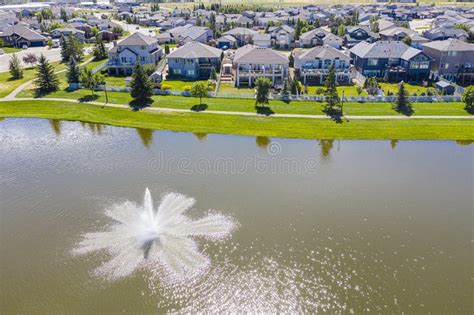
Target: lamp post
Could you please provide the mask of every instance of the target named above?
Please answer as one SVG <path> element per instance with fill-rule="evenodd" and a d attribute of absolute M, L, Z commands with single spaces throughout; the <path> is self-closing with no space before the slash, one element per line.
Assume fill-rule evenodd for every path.
<path fill-rule="evenodd" d="M 341 116 L 343 116 L 343 112 L 344 100 L 345 91 L 343 90 L 342 94 L 341 105 Z"/>

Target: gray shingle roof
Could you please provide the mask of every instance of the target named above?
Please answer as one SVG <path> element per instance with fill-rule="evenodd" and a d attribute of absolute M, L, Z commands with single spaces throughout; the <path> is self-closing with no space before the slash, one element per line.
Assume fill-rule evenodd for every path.
<path fill-rule="evenodd" d="M 317 58 L 322 59 L 334 59 L 338 58 L 342 60 L 350 61 L 350 58 L 341 51 L 329 46 L 317 46 L 310 49 L 297 52 L 295 58 L 302 60 L 312 60 Z"/>
<path fill-rule="evenodd" d="M 0 36 L 4 37 L 14 35 L 12 34 L 17 34 L 17 35 L 30 41 L 45 41 L 47 37 L 45 37 L 33 30 L 32 30 L 25 26 L 20 24 L 10 26 L 5 29 L 3 33 L 0 33 Z"/>
<path fill-rule="evenodd" d="M 221 54 L 222 54 L 222 50 L 214 47 L 197 42 L 189 42 L 184 45 L 178 48 L 169 54 L 166 58 L 220 58 Z"/>
<path fill-rule="evenodd" d="M 234 63 L 281 63 L 288 64 L 289 60 L 287 56 L 279 52 L 273 50 L 269 48 L 265 48 L 259 47 L 252 45 L 246 45 L 246 46 L 239 48 L 235 53 L 234 59 Z"/>
<path fill-rule="evenodd" d="M 440 41 L 435 41 L 423 44 L 424 47 L 427 47 L 442 51 L 474 51 L 474 44 L 469 44 L 460 40 L 456 39 L 446 39 L 448 40 Z"/>
<path fill-rule="evenodd" d="M 139 32 L 136 32 L 124 39 L 118 44 L 121 46 L 147 46 L 152 44 L 157 43 L 157 39 L 153 37 L 145 35 Z"/>
<path fill-rule="evenodd" d="M 234 28 L 222 34 L 225 35 L 238 35 L 236 36 L 243 35 L 253 35 L 258 34 L 258 32 L 247 28 L 240 27 L 238 28 Z"/>
<path fill-rule="evenodd" d="M 361 58 L 399 58 L 408 50 L 409 46 L 399 41 L 379 41 L 370 44 L 364 41 L 359 43 L 349 50 L 350 52 Z"/>

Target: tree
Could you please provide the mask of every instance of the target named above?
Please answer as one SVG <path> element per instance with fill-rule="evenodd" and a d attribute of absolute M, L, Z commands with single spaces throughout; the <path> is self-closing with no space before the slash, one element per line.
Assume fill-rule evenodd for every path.
<path fill-rule="evenodd" d="M 100 35 L 99 34 L 96 38 L 96 42 L 93 51 L 93 53 L 95 60 L 102 60 L 107 58 L 108 56 L 107 49 L 106 51 L 105 45 L 102 39 L 102 36 Z"/>
<path fill-rule="evenodd" d="M 68 18 L 67 13 L 64 7 L 61 7 L 60 11 L 60 15 L 61 19 L 65 22 L 67 22 Z"/>
<path fill-rule="evenodd" d="M 170 48 L 168 44 L 166 44 L 165 47 L 165 53 L 167 56 L 170 52 Z"/>
<path fill-rule="evenodd" d="M 397 94 L 395 102 L 393 105 L 394 109 L 398 112 L 403 113 L 407 115 L 411 115 L 412 113 L 412 109 L 411 104 L 408 98 L 408 93 L 405 88 L 403 80 L 399 85 Z"/>
<path fill-rule="evenodd" d="M 196 82 L 192 85 L 191 92 L 192 96 L 200 99 L 200 105 L 202 105 L 202 98 L 208 96 L 207 85 L 202 82 Z"/>
<path fill-rule="evenodd" d="M 22 59 L 25 64 L 30 64 L 28 65 L 33 66 L 38 60 L 35 54 L 31 53 L 27 53 Z"/>
<path fill-rule="evenodd" d="M 325 99 L 326 103 L 325 108 L 325 113 L 332 114 L 336 112 L 340 112 L 340 99 L 337 91 L 336 80 L 336 75 L 335 66 L 331 65 L 324 84 L 326 88 L 325 95 Z"/>
<path fill-rule="evenodd" d="M 217 73 L 215 67 L 212 67 L 209 79 L 216 81 L 217 81 L 218 77 L 217 78 Z"/>
<path fill-rule="evenodd" d="M 403 38 L 402 41 L 404 43 L 409 46 L 411 46 L 412 42 L 412 41 L 411 37 L 407 36 Z"/>
<path fill-rule="evenodd" d="M 80 82 L 80 78 L 81 74 L 79 66 L 78 67 L 77 63 L 74 58 L 70 58 L 68 67 L 67 76 L 67 81 L 70 85 L 72 83 L 76 83 Z"/>
<path fill-rule="evenodd" d="M 282 96 L 286 96 L 285 97 L 289 95 L 290 93 L 288 84 L 288 80 L 285 79 L 283 85 L 282 92 Z"/>
<path fill-rule="evenodd" d="M 12 79 L 19 79 L 23 78 L 23 70 L 21 66 L 20 61 L 16 54 L 12 54 L 14 55 L 10 58 L 9 65 L 9 71 L 11 75 Z"/>
<path fill-rule="evenodd" d="M 67 42 L 63 34 L 61 34 L 60 42 L 61 54 L 61 58 L 63 62 L 68 61 L 70 56 Z"/>
<path fill-rule="evenodd" d="M 358 86 L 356 86 L 356 91 L 359 97 L 361 95 L 363 91 L 362 87 Z"/>
<path fill-rule="evenodd" d="M 69 58 L 72 57 L 78 62 L 81 62 L 83 58 L 83 44 L 74 36 L 69 36 L 67 43 L 67 47 L 69 52 L 69 57 L 67 61 L 69 61 Z"/>
<path fill-rule="evenodd" d="M 92 70 L 91 70 L 86 67 L 82 71 L 80 75 L 80 81 L 83 86 L 91 90 L 91 94 L 94 95 L 94 90 L 100 85 L 104 83 L 104 79 L 103 76 L 98 73 L 93 74 Z"/>
<path fill-rule="evenodd" d="M 300 81 L 295 79 L 290 82 L 290 88 L 291 94 L 297 95 L 301 94 L 303 89 L 302 85 Z"/>
<path fill-rule="evenodd" d="M 54 67 L 51 65 L 42 53 L 38 61 L 37 70 L 37 78 L 35 81 L 36 88 L 38 93 L 47 93 L 52 92 L 57 90 L 59 86 L 59 81 L 54 71 Z"/>
<path fill-rule="evenodd" d="M 112 29 L 112 32 L 115 36 L 120 37 L 123 35 L 124 31 L 122 27 L 118 26 L 114 26 Z"/>
<path fill-rule="evenodd" d="M 472 114 L 474 114 L 474 86 L 470 86 L 466 88 L 465 89 L 462 95 L 462 100 L 465 104 L 465 110 Z"/>
<path fill-rule="evenodd" d="M 135 67 L 132 75 L 132 79 L 130 83 L 131 91 L 131 95 L 134 100 L 139 101 L 146 101 L 152 96 L 153 92 L 153 88 L 152 83 L 148 80 L 148 76 L 147 76 L 143 67 L 139 62 Z"/>
<path fill-rule="evenodd" d="M 344 24 L 340 24 L 338 27 L 337 32 L 337 36 L 342 37 L 340 38 L 344 37 L 345 33 L 346 26 Z"/>
<path fill-rule="evenodd" d="M 272 84 L 271 80 L 267 78 L 259 77 L 258 77 L 255 82 L 256 98 L 256 104 L 260 104 L 264 106 L 268 104 L 269 104 L 269 95 Z"/>
<path fill-rule="evenodd" d="M 379 89 L 379 87 L 377 79 L 374 77 L 369 77 L 371 78 L 367 78 L 364 83 L 364 87 L 366 90 L 368 94 L 373 96 L 376 95 Z"/>

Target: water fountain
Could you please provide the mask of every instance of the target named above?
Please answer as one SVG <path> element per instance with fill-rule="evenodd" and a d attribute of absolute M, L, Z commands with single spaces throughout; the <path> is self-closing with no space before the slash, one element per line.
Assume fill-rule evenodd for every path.
<path fill-rule="evenodd" d="M 176 281 L 188 279 L 197 275 L 206 270 L 210 263 L 209 258 L 203 253 L 199 251 L 195 238 L 202 238 L 214 241 L 222 240 L 229 236 L 236 224 L 232 218 L 219 213 L 213 212 L 198 220 L 192 220 L 184 214 L 194 205 L 195 199 L 176 193 L 169 193 L 163 197 L 157 209 L 154 208 L 150 192 L 147 187 L 143 205 L 138 205 L 130 201 L 111 207 L 104 212 L 114 223 L 103 231 L 84 234 L 82 239 L 73 250 L 73 254 L 80 255 L 103 251 L 107 252 L 112 257 L 96 269 L 95 274 L 112 279 L 122 278 L 130 275 L 139 268 L 146 268 L 154 270 L 163 270 Z"/>

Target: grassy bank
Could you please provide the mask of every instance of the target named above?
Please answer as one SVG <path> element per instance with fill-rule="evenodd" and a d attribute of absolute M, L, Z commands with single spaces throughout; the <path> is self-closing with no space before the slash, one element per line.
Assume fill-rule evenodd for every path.
<path fill-rule="evenodd" d="M 162 113 L 146 111 L 135 112 L 130 110 L 104 107 L 95 105 L 67 103 L 48 101 L 10 101 L 0 103 L 0 118 L 17 117 L 46 118 L 70 120 L 107 124 L 119 126 L 207 133 L 215 133 L 296 138 L 349 139 L 436 139 L 469 140 L 474 139 L 474 123 L 469 120 L 432 120 L 428 119 L 410 120 L 355 120 L 338 123 L 328 119 L 308 119 L 267 117 L 189 113 Z"/>
<path fill-rule="evenodd" d="M 209 110 L 250 112 L 256 112 L 255 101 L 251 99 L 241 99 L 207 98 L 203 99 L 204 107 L 199 107 L 199 99 L 190 97 L 174 96 L 154 96 L 151 106 L 182 109 L 203 108 Z M 295 101 L 291 102 L 275 101 L 270 101 L 269 106 L 274 113 L 287 114 L 314 114 L 319 115 L 323 114 L 322 109 L 323 103 L 311 101 Z M 455 103 L 413 103 L 414 115 L 448 115 L 453 116 L 470 115 L 464 109 L 464 104 L 460 102 Z M 392 109 L 391 103 L 344 103 L 344 115 L 401 115 Z M 76 99 L 86 99 L 92 93 L 85 89 L 70 92 L 63 89 L 50 94 L 45 97 Z M 109 103 L 122 104 L 127 104 L 132 100 L 129 93 L 119 92 L 108 92 Z M 17 97 L 34 97 L 34 91 L 28 89 L 21 92 Z M 105 96 L 104 92 L 97 92 L 97 97 L 96 101 L 105 102 Z"/>

